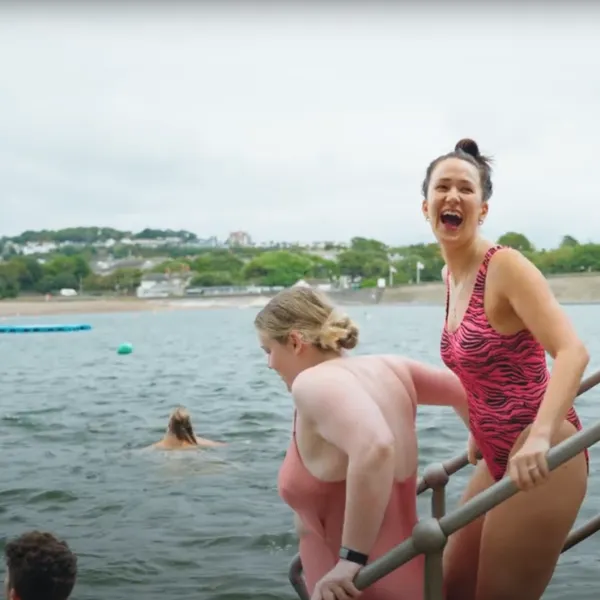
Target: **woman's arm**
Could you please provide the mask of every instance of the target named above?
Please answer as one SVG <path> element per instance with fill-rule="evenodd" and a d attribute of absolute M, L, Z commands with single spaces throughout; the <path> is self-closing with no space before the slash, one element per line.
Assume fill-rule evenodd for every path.
<path fill-rule="evenodd" d="M 469 413 L 466 393 L 458 377 L 448 369 L 436 367 L 413 360 L 402 358 L 403 363 L 408 367 L 415 389 L 417 397 L 417 403 L 425 405 L 451 406 L 469 429 Z"/>
<path fill-rule="evenodd" d="M 529 435 L 538 435 L 550 439 L 564 420 L 575 399 L 581 379 L 589 361 L 589 354 L 563 310 L 553 295 L 545 278 L 535 266 L 517 251 L 511 250 L 503 250 L 495 255 L 490 265 L 490 270 L 494 269 L 500 291 L 507 299 L 515 313 L 525 326 L 553 358 L 554 362 L 546 392 Z"/>
<path fill-rule="evenodd" d="M 369 554 L 377 538 L 391 493 L 394 478 L 395 462 L 395 439 L 377 405 L 360 387 L 349 372 L 336 368 L 321 367 L 305 371 L 296 378 L 292 387 L 292 394 L 299 413 L 313 424 L 320 436 L 348 456 L 348 466 L 346 480 L 346 500 L 342 538 L 342 546 L 364 554 Z"/>
<path fill-rule="evenodd" d="M 196 436 L 196 441 L 198 446 L 201 447 L 207 448 L 216 447 L 221 447 L 227 445 L 224 443 L 202 438 Z"/>

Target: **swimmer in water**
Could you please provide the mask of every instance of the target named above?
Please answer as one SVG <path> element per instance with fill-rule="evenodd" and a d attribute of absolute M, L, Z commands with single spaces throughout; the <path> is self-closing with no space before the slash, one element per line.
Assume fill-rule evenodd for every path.
<path fill-rule="evenodd" d="M 352 583 L 360 567 L 378 558 L 409 537 L 417 521 L 416 495 L 418 455 L 415 421 L 417 403 L 451 405 L 466 423 L 468 419 L 466 394 L 457 376 L 448 371 L 394 355 L 346 356 L 345 352 L 358 344 L 358 327 L 346 316 L 337 312 L 325 296 L 309 288 L 297 287 L 284 290 L 274 297 L 256 317 L 255 326 L 270 368 L 277 372 L 291 393 L 295 407 L 291 441 L 279 473 L 278 487 L 281 497 L 294 511 L 304 578 L 312 600 L 348 600 L 360 594 Z M 361 600 L 423 600 L 424 560 L 421 555 L 360 592 Z"/>
<path fill-rule="evenodd" d="M 164 450 L 182 450 L 204 448 L 219 447 L 225 445 L 224 443 L 197 437 L 194 432 L 189 414 L 184 408 L 180 407 L 173 411 L 170 418 L 165 435 L 162 440 L 152 445 L 153 448 Z"/>

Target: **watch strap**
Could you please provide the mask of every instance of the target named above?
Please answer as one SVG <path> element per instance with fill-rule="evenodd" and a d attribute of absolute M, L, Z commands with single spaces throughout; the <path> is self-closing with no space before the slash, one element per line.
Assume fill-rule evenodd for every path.
<path fill-rule="evenodd" d="M 343 546 L 340 549 L 339 558 L 364 566 L 367 564 L 369 556 L 367 555 Z"/>

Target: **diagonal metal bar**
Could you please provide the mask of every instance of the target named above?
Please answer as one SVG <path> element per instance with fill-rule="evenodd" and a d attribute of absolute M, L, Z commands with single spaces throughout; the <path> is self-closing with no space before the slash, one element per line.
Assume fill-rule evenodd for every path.
<path fill-rule="evenodd" d="M 355 580 L 356 586 L 362 590 L 389 573 L 419 555 L 436 551 L 436 545 L 444 543 L 448 536 L 514 495 L 518 490 L 512 481 L 506 477 L 451 513 L 439 519 L 430 519 L 419 522 L 413 531 L 413 535 L 386 554 L 360 570 Z M 548 454 L 548 463 L 551 471 L 600 440 L 600 421 L 591 427 L 579 432 L 550 450 Z M 596 532 L 600 530 L 600 514 L 579 529 L 572 531 L 562 551 L 566 551 Z M 310 600 L 302 575 L 302 567 L 300 556 L 296 555 L 290 564 L 289 579 L 301 600 Z M 467 452 L 441 463 L 448 477 L 468 465 Z M 581 395 L 600 383 L 600 370 L 581 382 L 577 395 Z M 417 484 L 417 496 L 431 487 L 425 478 L 421 478 Z M 427 537 L 428 543 L 423 542 Z"/>
<path fill-rule="evenodd" d="M 438 520 L 433 519 L 428 521 L 429 529 L 433 530 L 438 527 L 443 539 L 478 518 L 502 502 L 510 498 L 519 491 L 510 477 L 506 477 L 467 502 L 457 509 Z M 431 550 L 422 543 L 422 549 L 418 550 L 415 544 L 416 530 L 413 535 L 384 556 L 363 568 L 359 572 L 355 580 L 356 586 L 362 590 L 404 564 L 421 553 Z M 575 434 L 551 449 L 548 454 L 548 463 L 550 470 L 554 470 L 590 446 L 600 441 L 600 420 L 592 426 Z M 427 534 L 432 537 L 430 530 Z"/>

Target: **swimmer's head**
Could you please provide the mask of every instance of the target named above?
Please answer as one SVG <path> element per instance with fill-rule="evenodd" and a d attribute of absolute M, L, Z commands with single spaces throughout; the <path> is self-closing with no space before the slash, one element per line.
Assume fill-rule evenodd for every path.
<path fill-rule="evenodd" d="M 481 154 L 475 141 L 468 139 L 462 139 L 456 145 L 453 151 L 438 157 L 429 164 L 422 186 L 423 199 L 422 210 L 424 215 L 430 222 L 434 234 L 441 244 L 460 245 L 467 244 L 477 236 L 479 226 L 483 224 L 488 211 L 488 202 L 493 193 L 491 160 Z"/>
<path fill-rule="evenodd" d="M 170 417 L 167 429 L 167 433 L 173 435 L 178 441 L 185 442 L 192 444 L 197 444 L 197 442 L 189 414 L 183 407 L 177 407 L 172 413 Z"/>
<path fill-rule="evenodd" d="M 6 597 L 11 600 L 67 600 L 71 594 L 75 584 L 77 575 L 77 559 L 70 549 L 66 542 L 59 540 L 50 533 L 37 531 L 31 531 L 23 534 L 19 537 L 8 542 L 5 549 L 7 572 L 5 580 L 5 587 Z"/>
<path fill-rule="evenodd" d="M 276 295 L 259 313 L 255 319 L 255 325 L 260 337 L 261 345 L 269 357 L 269 366 L 278 372 L 289 387 L 298 373 L 322 360 L 324 356 L 336 357 L 343 349 L 350 350 L 357 345 L 359 332 L 357 326 L 346 316 L 336 310 L 324 295 L 308 287 L 295 287 L 284 290 Z"/>

